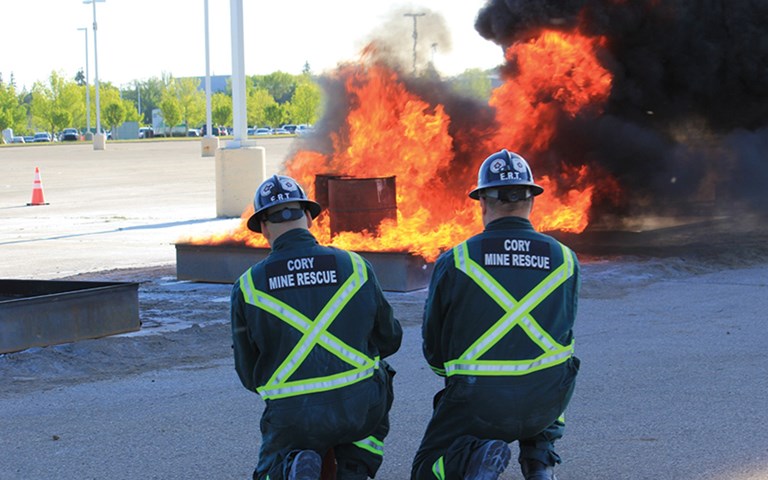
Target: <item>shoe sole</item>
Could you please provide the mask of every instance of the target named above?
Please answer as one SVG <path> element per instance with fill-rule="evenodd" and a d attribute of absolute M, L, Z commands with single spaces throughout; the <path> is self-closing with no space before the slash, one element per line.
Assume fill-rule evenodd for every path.
<path fill-rule="evenodd" d="M 507 468 L 511 458 L 511 450 L 507 444 L 499 440 L 495 440 L 484 446 L 484 452 L 479 467 L 476 472 L 469 472 L 464 480 L 497 480 L 499 475 Z"/>
<path fill-rule="evenodd" d="M 321 475 L 322 461 L 320 455 L 313 451 L 309 450 L 305 450 L 298 453 L 294 459 L 288 478 L 288 480 L 319 480 Z"/>

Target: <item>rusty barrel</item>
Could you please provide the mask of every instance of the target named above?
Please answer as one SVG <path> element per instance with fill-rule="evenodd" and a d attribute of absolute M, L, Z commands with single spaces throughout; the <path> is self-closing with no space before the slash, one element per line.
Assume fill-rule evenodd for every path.
<path fill-rule="evenodd" d="M 328 183 L 330 179 L 350 178 L 346 176 L 337 174 L 323 173 L 325 174 L 316 174 L 314 182 L 314 193 L 315 191 L 314 200 L 321 206 L 324 211 L 327 211 L 329 207 Z"/>
<path fill-rule="evenodd" d="M 397 220 L 396 185 L 394 176 L 388 177 L 364 178 L 345 177 L 328 179 L 328 194 L 331 236 L 343 231 L 360 232 L 366 230 L 371 233 L 375 234 L 381 222 L 386 219 Z"/>

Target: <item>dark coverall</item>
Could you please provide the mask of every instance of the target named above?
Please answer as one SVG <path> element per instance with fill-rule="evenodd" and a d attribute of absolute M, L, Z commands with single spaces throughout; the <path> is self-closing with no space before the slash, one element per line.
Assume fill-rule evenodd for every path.
<path fill-rule="evenodd" d="M 511 216 L 491 221 L 483 232 L 438 257 L 430 284 L 423 322 L 423 353 L 432 370 L 446 379 L 445 388 L 435 395 L 433 414 L 413 462 L 412 479 L 462 479 L 473 450 L 485 439 L 498 439 L 508 442 L 519 441 L 521 459 L 535 459 L 551 466 L 561 461 L 554 449 L 554 442 L 563 436 L 564 424 L 563 413 L 572 395 L 579 362 L 573 354 L 573 325 L 576 314 L 579 285 L 579 266 L 575 253 L 549 236 L 536 232 L 527 219 Z"/>
<path fill-rule="evenodd" d="M 262 443 L 253 479 L 282 480 L 297 450 L 312 449 L 322 456 L 333 447 L 337 462 L 339 479 L 346 472 L 366 473 L 373 478 L 383 459 L 383 441 L 389 430 L 388 414 L 393 401 L 392 378 L 394 370 L 382 359 L 398 351 L 401 343 L 402 330 L 368 262 L 357 254 L 319 245 L 313 235 L 305 229 L 293 229 L 274 240 L 271 255 L 246 271 L 234 285 L 231 298 L 231 315 L 235 367 L 243 386 L 265 398 L 265 408 L 260 424 Z"/>

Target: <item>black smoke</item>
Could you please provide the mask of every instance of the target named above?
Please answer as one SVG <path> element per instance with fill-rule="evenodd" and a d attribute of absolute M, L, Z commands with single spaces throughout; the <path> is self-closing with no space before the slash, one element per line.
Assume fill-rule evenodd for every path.
<path fill-rule="evenodd" d="M 768 112 L 768 1 L 758 0 L 489 0 L 477 16 L 475 26 L 480 35 L 504 47 L 537 35 L 544 29 L 578 30 L 589 36 L 603 36 L 608 40 L 599 59 L 614 74 L 610 99 L 599 117 L 563 119 L 548 156 L 573 158 L 575 150 L 583 163 L 597 164 L 617 178 L 628 193 L 619 207 L 629 213 L 646 212 L 689 213 L 705 204 L 716 210 L 734 206 L 765 212 L 768 194 Z"/>

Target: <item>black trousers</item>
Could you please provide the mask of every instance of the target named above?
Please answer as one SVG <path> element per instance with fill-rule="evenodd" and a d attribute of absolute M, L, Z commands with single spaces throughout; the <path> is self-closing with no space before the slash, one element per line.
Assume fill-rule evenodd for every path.
<path fill-rule="evenodd" d="M 511 443 L 519 440 L 520 452 L 519 459 L 535 459 L 552 466 L 561 461 L 554 449 L 554 442 L 561 438 L 564 432 L 563 414 L 572 396 L 580 360 L 574 357 L 565 364 L 528 375 L 517 377 L 489 377 L 455 376 L 448 379 L 445 388 L 435 396 L 433 415 L 428 425 L 412 466 L 412 480 L 432 480 L 442 478 L 432 470 L 441 458 L 445 480 L 460 480 L 467 468 L 471 454 L 485 440 L 496 439 Z"/>
<path fill-rule="evenodd" d="M 382 462 L 384 456 L 365 447 L 362 440 L 382 444 L 389 431 L 389 414 L 393 401 L 392 378 L 395 372 L 386 362 L 380 361 L 380 367 L 372 377 L 356 384 L 337 390 L 280 400 L 268 401 L 260 425 L 262 441 L 257 465 L 253 475 L 254 480 L 282 480 L 286 478 L 292 461 L 296 453 L 301 450 L 315 450 L 322 458 L 330 449 L 334 449 L 340 477 L 345 472 L 365 472 L 370 477 L 374 477 Z"/>

